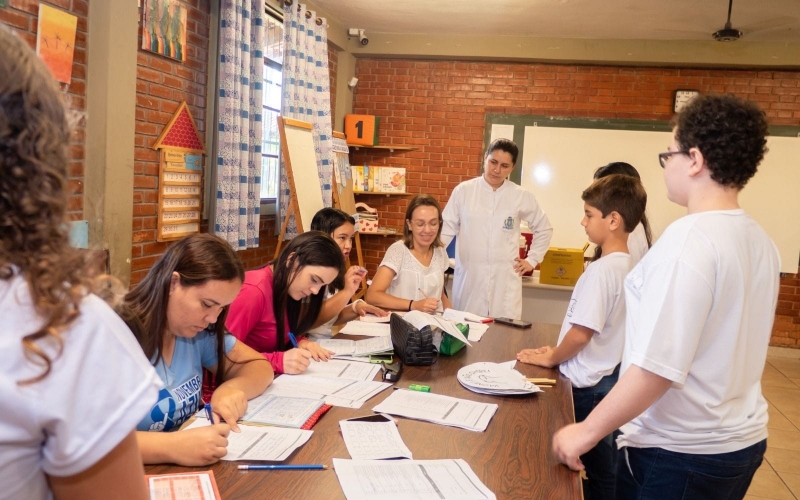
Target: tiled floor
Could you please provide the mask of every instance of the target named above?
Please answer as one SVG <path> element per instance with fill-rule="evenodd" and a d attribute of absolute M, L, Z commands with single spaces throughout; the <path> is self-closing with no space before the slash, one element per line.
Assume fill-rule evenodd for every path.
<path fill-rule="evenodd" d="M 778 499 L 795 500 L 800 499 L 800 359 L 783 357 L 769 356 L 762 379 L 762 391 L 769 404 L 769 428 L 768 447 L 765 461 L 755 475 L 746 498 L 751 500 L 766 499 Z"/>

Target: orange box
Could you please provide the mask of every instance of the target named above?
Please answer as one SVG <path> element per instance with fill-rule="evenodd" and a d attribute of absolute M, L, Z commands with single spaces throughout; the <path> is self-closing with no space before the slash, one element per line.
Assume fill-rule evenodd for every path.
<path fill-rule="evenodd" d="M 347 144 L 373 146 L 378 144 L 379 117 L 372 115 L 367 115 L 345 114 L 344 129 Z"/>

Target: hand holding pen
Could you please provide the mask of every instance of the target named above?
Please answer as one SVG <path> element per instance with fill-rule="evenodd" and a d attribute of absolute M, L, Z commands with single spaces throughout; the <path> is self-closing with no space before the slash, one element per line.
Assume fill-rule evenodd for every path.
<path fill-rule="evenodd" d="M 418 291 L 424 298 L 420 300 L 413 301 L 412 309 L 419 310 L 429 314 L 433 314 L 437 311 L 439 306 L 440 300 L 436 298 L 431 298 L 427 296 L 421 288 L 419 288 Z"/>

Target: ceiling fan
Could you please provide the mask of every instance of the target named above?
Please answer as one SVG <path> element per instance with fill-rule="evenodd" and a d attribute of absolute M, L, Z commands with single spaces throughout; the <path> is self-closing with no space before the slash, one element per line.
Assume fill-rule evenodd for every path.
<path fill-rule="evenodd" d="M 798 20 L 795 17 L 783 16 L 734 28 L 731 22 L 732 6 L 733 0 L 729 0 L 728 13 L 726 22 L 723 28 L 712 33 L 711 35 L 714 40 L 725 42 L 735 41 L 745 36 L 761 31 L 772 31 L 774 34 L 774 29 L 793 24 Z M 684 33 L 704 38 L 708 37 L 708 32 L 679 30 L 661 29 L 655 31 L 661 31 L 677 33 Z"/>
<path fill-rule="evenodd" d="M 724 28 L 713 33 L 712 36 L 715 40 L 725 42 L 738 40 L 742 35 L 741 31 L 733 28 L 730 19 L 731 18 L 732 4 L 733 0 L 729 0 L 729 5 L 727 19 Z"/>

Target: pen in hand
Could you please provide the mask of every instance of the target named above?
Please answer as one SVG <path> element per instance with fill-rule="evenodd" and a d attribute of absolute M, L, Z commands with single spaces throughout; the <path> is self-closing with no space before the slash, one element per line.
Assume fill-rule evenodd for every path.
<path fill-rule="evenodd" d="M 204 407 L 205 412 L 208 420 L 211 425 L 214 425 L 213 413 L 211 404 L 207 403 Z"/>
<path fill-rule="evenodd" d="M 295 336 L 292 332 L 288 332 L 288 336 L 294 348 L 299 348 L 297 340 Z"/>

